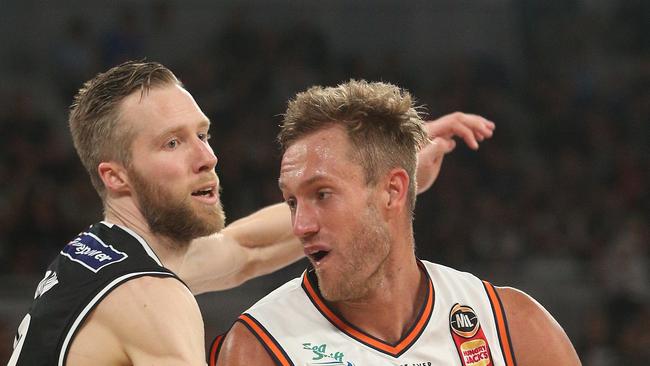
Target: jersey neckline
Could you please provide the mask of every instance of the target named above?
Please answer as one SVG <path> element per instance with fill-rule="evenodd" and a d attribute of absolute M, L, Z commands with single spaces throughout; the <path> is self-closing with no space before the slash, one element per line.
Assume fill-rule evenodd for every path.
<path fill-rule="evenodd" d="M 434 305 L 434 287 L 430 276 L 424 265 L 418 260 L 417 262 L 420 269 L 425 275 L 427 279 L 426 293 L 424 302 L 415 321 L 403 337 L 395 343 L 388 343 L 363 331 L 353 324 L 349 322 L 334 310 L 328 307 L 318 288 L 318 283 L 315 271 L 310 267 L 303 275 L 301 286 L 312 303 L 321 314 L 333 325 L 348 336 L 361 343 L 373 349 L 396 358 L 408 350 L 417 340 L 423 332 L 427 325 L 433 313 Z"/>
<path fill-rule="evenodd" d="M 158 257 L 155 252 L 147 242 L 138 234 L 134 231 L 124 226 L 117 224 L 104 220 L 99 222 L 112 230 L 115 226 L 130 235 L 134 238 L 141 244 L 147 255 L 151 257 L 159 266 L 164 267 L 161 260 Z"/>

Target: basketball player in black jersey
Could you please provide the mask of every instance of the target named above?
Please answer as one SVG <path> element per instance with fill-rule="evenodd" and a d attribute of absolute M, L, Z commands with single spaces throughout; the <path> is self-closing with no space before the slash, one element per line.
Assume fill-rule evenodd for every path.
<path fill-rule="evenodd" d="M 291 263 L 303 255 L 301 245 L 292 235 L 289 211 L 284 205 L 270 206 L 223 229 L 224 217 L 219 198 L 219 181 L 215 171 L 217 160 L 208 142 L 210 122 L 171 71 L 156 62 L 128 62 L 98 75 L 83 86 L 71 107 L 70 126 L 75 147 L 104 205 L 104 220 L 89 227 L 68 243 L 49 267 L 35 293 L 33 305 L 19 326 L 10 365 L 205 365 L 203 324 L 199 309 L 192 294 L 232 287 L 250 278 Z M 437 176 L 444 154 L 454 149 L 453 136 L 460 136 L 474 149 L 483 138 L 491 136 L 491 124 L 480 117 L 456 113 L 428 125 L 430 136 L 439 136 L 439 142 L 431 145 L 420 155 L 419 176 L 422 190 L 428 188 Z"/>

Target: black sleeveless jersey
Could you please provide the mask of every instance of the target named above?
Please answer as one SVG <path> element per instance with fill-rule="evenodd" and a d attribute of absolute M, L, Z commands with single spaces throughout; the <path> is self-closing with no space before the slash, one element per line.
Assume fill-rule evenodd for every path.
<path fill-rule="evenodd" d="M 144 276 L 167 277 L 179 278 L 169 270 L 163 267 L 153 251 L 141 237 L 129 229 L 105 222 L 101 222 L 91 226 L 87 231 L 81 233 L 66 245 L 48 268 L 44 277 L 37 287 L 31 307 L 19 326 L 14 343 L 14 351 L 8 365 L 65 365 L 69 348 L 75 335 L 91 312 L 113 289 L 127 281 Z"/>

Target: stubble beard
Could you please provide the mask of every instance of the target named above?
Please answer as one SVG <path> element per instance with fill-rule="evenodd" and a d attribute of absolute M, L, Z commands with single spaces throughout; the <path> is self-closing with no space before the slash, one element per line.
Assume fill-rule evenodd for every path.
<path fill-rule="evenodd" d="M 335 269 L 336 275 L 321 273 L 317 268 L 316 273 L 319 280 L 319 289 L 322 295 L 327 301 L 336 302 L 362 299 L 373 289 L 377 288 L 382 280 L 383 269 L 390 253 L 391 242 L 389 232 L 379 215 L 375 206 L 370 203 L 360 223 L 360 228 L 352 238 L 348 244 L 350 248 L 345 255 L 345 262 Z"/>
<path fill-rule="evenodd" d="M 187 196 L 179 199 L 161 185 L 149 182 L 137 172 L 131 170 L 130 174 L 136 197 L 139 203 L 141 212 L 147 222 L 152 233 L 162 235 L 169 238 L 179 246 L 188 245 L 191 240 L 218 232 L 224 227 L 225 217 L 221 202 L 213 206 L 208 206 L 197 208 L 193 206 L 191 197 Z"/>

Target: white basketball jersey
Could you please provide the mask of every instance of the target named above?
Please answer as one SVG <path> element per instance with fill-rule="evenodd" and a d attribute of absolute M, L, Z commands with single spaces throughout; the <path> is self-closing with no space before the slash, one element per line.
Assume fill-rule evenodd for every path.
<path fill-rule="evenodd" d="M 515 365 L 505 317 L 500 301 L 492 285 L 477 278 L 471 274 L 428 262 L 419 262 L 429 279 L 424 304 L 415 323 L 402 339 L 396 343 L 389 344 L 366 333 L 328 307 L 319 292 L 315 273 L 310 271 L 278 288 L 255 304 L 238 319 L 258 338 L 278 365 L 312 366 L 321 365 L 367 366 L 372 365 L 415 366 L 453 365 L 462 366 L 510 366 Z M 213 345 L 212 356 L 215 360 L 220 340 Z"/>

